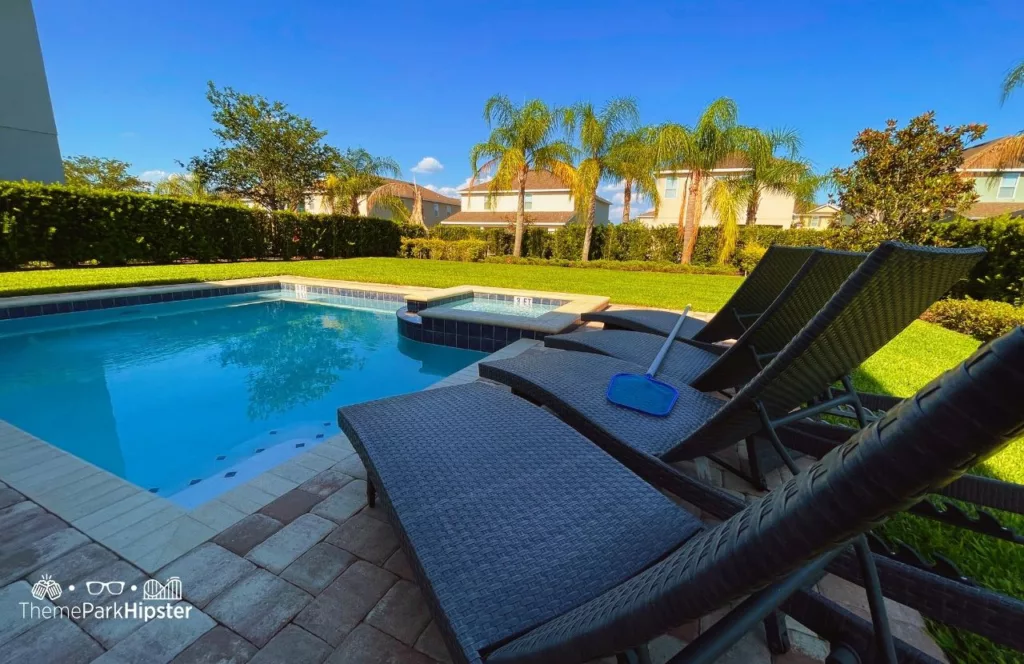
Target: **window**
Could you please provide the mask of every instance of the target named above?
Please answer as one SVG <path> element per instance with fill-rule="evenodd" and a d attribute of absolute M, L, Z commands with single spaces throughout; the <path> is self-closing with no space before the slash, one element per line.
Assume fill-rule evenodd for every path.
<path fill-rule="evenodd" d="M 434 217 L 438 217 L 439 215 L 439 204 L 434 202 L 433 207 L 433 213 Z"/>
<path fill-rule="evenodd" d="M 665 194 L 665 198 L 672 199 L 677 197 L 677 179 L 675 176 L 671 176 L 666 179 Z"/>
<path fill-rule="evenodd" d="M 452 210 L 451 205 L 446 205 L 446 216 L 450 216 L 452 214 Z"/>
<path fill-rule="evenodd" d="M 810 217 L 808 224 L 809 228 L 818 228 L 820 224 L 820 217 Z"/>
<path fill-rule="evenodd" d="M 303 199 L 298 202 L 297 211 L 301 212 L 305 212 L 306 210 L 306 201 Z"/>
<path fill-rule="evenodd" d="M 532 210 L 532 193 L 526 193 L 524 203 L 524 210 Z"/>
<path fill-rule="evenodd" d="M 999 187 L 996 196 L 997 199 L 1014 199 L 1016 194 L 1016 190 L 1020 174 L 1018 173 L 1007 173 L 1002 175 Z"/>

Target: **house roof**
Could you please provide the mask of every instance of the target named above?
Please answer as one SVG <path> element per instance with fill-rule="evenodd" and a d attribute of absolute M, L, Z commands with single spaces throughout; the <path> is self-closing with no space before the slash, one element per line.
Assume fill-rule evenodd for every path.
<path fill-rule="evenodd" d="M 428 202 L 462 206 L 460 199 L 448 197 L 427 188 L 421 185 L 416 185 L 419 189 L 423 201 Z M 385 178 L 386 182 L 396 185 L 396 195 L 403 198 L 415 199 L 414 187 L 414 183 L 389 178 Z"/>
<path fill-rule="evenodd" d="M 805 206 L 796 205 L 794 209 L 794 214 L 801 215 L 832 215 L 840 211 L 838 207 L 830 203 L 825 204 Z"/>
<path fill-rule="evenodd" d="M 655 210 L 652 208 L 638 215 L 637 218 L 655 218 Z"/>
<path fill-rule="evenodd" d="M 556 175 L 549 171 L 543 170 L 530 170 L 527 175 L 526 187 L 527 191 L 534 190 L 548 190 L 565 191 L 569 190 L 568 185 Z M 466 187 L 460 191 L 464 194 L 471 192 L 488 192 L 490 181 L 475 183 L 472 187 Z M 598 195 L 596 198 L 600 202 L 611 205 L 610 201 Z M 518 191 L 513 189 L 499 191 Z"/>
<path fill-rule="evenodd" d="M 1005 152 L 1008 141 L 1019 141 L 1024 140 L 1019 136 L 1007 136 L 982 143 L 964 150 L 964 159 L 962 170 L 997 170 L 1010 168 L 1017 169 L 1024 167 L 1024 159 L 1006 161 Z"/>
<path fill-rule="evenodd" d="M 516 212 L 476 211 L 467 211 L 463 210 L 452 215 L 441 222 L 443 224 L 450 223 L 474 223 L 507 225 L 516 223 Z M 526 223 L 543 224 L 564 224 L 572 221 L 576 213 L 572 211 L 549 212 L 541 211 L 526 211 Z"/>
<path fill-rule="evenodd" d="M 733 169 L 745 169 L 749 168 L 749 164 L 746 158 L 740 153 L 733 153 L 720 161 L 716 166 L 716 170 Z M 665 174 L 689 172 L 689 168 L 678 168 L 676 169 L 667 169 L 659 172 Z"/>
<path fill-rule="evenodd" d="M 980 219 L 1008 214 L 1020 217 L 1024 217 L 1024 202 L 1008 202 L 1004 203 L 996 202 L 979 202 L 974 204 L 962 215 L 971 219 Z"/>

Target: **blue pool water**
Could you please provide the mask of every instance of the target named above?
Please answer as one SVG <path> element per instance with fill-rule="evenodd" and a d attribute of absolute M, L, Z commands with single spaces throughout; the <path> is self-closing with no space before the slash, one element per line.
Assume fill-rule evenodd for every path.
<path fill-rule="evenodd" d="M 159 495 L 172 496 L 199 480 L 222 477 L 223 471 L 256 455 L 275 456 L 274 449 L 312 446 L 338 433 L 336 409 L 340 406 L 418 390 L 482 358 L 482 353 L 414 342 L 398 335 L 394 311 L 363 310 L 315 302 L 286 301 L 277 292 L 40 317 L 0 323 L 0 417 L 36 436 Z"/>
<path fill-rule="evenodd" d="M 561 306 L 561 304 L 542 304 L 534 300 L 521 301 L 499 300 L 477 297 L 452 304 L 446 308 L 460 310 L 484 312 L 532 318 L 536 318 Z"/>

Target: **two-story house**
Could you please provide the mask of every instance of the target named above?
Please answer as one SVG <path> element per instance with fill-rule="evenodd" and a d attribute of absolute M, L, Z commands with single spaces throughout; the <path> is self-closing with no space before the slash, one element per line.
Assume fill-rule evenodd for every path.
<path fill-rule="evenodd" d="M 552 231 L 577 220 L 575 202 L 567 185 L 550 171 L 530 171 L 527 176 L 524 206 L 527 224 Z M 515 225 L 519 190 L 500 190 L 489 207 L 487 203 L 489 183 L 482 182 L 461 190 L 461 211 L 442 221 L 441 226 L 454 226 L 471 227 L 483 229 L 505 227 Z M 595 225 L 609 224 L 610 202 L 598 196 L 595 208 Z"/>
<path fill-rule="evenodd" d="M 433 227 L 457 213 L 462 205 L 458 199 L 445 196 L 422 186 L 409 182 L 391 179 L 386 180 L 393 194 L 399 198 L 408 210 L 412 212 L 415 199 L 415 191 L 418 187 L 422 202 L 422 210 L 424 222 L 427 227 Z M 360 215 L 388 219 L 392 218 L 392 210 L 376 204 L 372 210 L 368 210 L 368 202 L 367 197 L 363 197 L 358 202 Z M 325 213 L 329 211 L 324 204 L 321 196 L 313 195 L 305 203 L 304 211 L 314 213 Z"/>
<path fill-rule="evenodd" d="M 661 171 L 657 175 L 657 189 L 662 200 L 656 216 L 641 215 L 638 219 L 648 226 L 654 227 L 678 224 L 681 207 L 687 204 L 690 193 L 691 172 L 687 169 Z M 794 197 L 765 191 L 761 197 L 755 224 L 788 229 L 792 225 L 795 202 Z M 735 155 L 722 161 L 711 174 L 711 178 L 723 178 L 738 177 L 750 169 L 741 155 Z M 702 214 L 700 220 L 700 226 L 714 226 L 718 224 L 718 220 L 707 204 L 711 181 L 705 180 L 703 190 Z M 745 218 L 745 210 L 740 214 L 741 224 Z"/>
<path fill-rule="evenodd" d="M 974 146 L 964 151 L 964 162 L 961 172 L 967 177 L 973 179 L 978 199 L 964 214 L 969 219 L 979 219 L 1007 214 L 1024 217 L 1024 160 L 1006 160 L 1006 144 L 1008 140 L 1020 139 L 1016 137 L 1003 137 Z"/>

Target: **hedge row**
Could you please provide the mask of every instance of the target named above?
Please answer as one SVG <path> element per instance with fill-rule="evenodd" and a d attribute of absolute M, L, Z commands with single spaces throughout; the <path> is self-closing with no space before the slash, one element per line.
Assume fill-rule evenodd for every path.
<path fill-rule="evenodd" d="M 406 230 L 391 221 L 371 218 L 266 211 L 234 204 L 198 202 L 143 194 L 92 191 L 70 187 L 0 181 L 0 269 L 12 269 L 22 264 L 42 262 L 64 267 L 94 262 L 104 265 L 122 265 L 132 263 L 168 263 L 181 260 L 201 261 L 306 257 L 341 258 L 364 256 L 396 256 Z"/>
<path fill-rule="evenodd" d="M 1014 306 L 1006 302 L 982 301 L 967 299 L 946 299 L 935 303 L 920 318 L 954 331 L 969 335 L 983 342 L 997 338 L 1024 324 L 1024 308 Z"/>
<path fill-rule="evenodd" d="M 994 300 L 1024 305 L 1024 218 L 1013 218 L 1004 216 L 975 221 L 963 219 L 951 222 L 936 224 L 930 228 L 928 242 L 932 244 L 961 247 L 982 246 L 988 250 L 987 256 L 979 263 L 971 274 L 967 284 L 959 288 L 958 294 L 968 296 L 977 300 Z"/>

